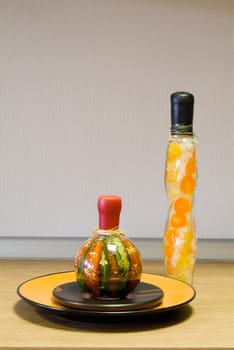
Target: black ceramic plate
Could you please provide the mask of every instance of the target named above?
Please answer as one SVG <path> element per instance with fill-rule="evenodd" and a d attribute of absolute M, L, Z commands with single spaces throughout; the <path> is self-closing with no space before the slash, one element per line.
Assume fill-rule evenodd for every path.
<path fill-rule="evenodd" d="M 70 282 L 57 286 L 53 291 L 53 296 L 57 302 L 68 307 L 86 310 L 109 311 L 137 310 L 141 309 L 145 309 L 155 307 L 161 303 L 163 297 L 163 293 L 162 289 L 152 284 L 141 282 L 138 285 L 134 290 L 126 296 L 118 299 L 102 298 L 98 298 L 87 292 L 83 292 L 81 288 L 77 282 Z"/>

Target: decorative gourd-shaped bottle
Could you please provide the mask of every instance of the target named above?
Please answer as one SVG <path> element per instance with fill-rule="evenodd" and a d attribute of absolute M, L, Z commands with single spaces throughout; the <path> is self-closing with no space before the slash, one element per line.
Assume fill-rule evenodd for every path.
<path fill-rule="evenodd" d="M 75 268 L 76 280 L 84 291 L 91 292 L 94 296 L 102 298 L 117 298 L 125 296 L 131 292 L 136 287 L 140 281 L 142 272 L 142 259 L 140 253 L 136 247 L 125 235 L 123 231 L 119 229 L 119 219 L 122 203 L 121 198 L 114 195 L 103 195 L 98 198 L 99 224 L 99 229 L 95 230 L 92 237 L 86 241 L 77 254 L 75 261 Z"/>
<path fill-rule="evenodd" d="M 171 95 L 171 133 L 168 144 L 165 171 L 165 184 L 168 201 L 168 212 L 166 225 L 164 235 L 164 259 L 167 275 L 191 284 L 192 284 L 196 257 L 196 238 L 195 223 L 193 213 L 194 194 L 196 185 L 197 176 L 196 146 L 197 142 L 193 132 L 193 114 L 194 98 L 192 94 L 185 92 L 176 92 Z"/>

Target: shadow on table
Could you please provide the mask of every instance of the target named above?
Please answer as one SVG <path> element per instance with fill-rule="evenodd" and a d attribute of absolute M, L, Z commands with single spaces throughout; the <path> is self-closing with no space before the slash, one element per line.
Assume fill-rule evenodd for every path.
<path fill-rule="evenodd" d="M 19 317 L 29 322 L 49 328 L 64 329 L 62 330 L 74 331 L 78 330 L 97 332 L 133 332 L 152 329 L 159 329 L 169 327 L 176 324 L 182 323 L 191 317 L 193 313 L 193 309 L 189 304 L 176 309 L 153 314 L 143 315 L 141 314 L 136 316 L 126 315 L 117 318 L 96 316 L 85 316 L 85 314 L 79 315 L 64 314 L 64 315 L 52 313 L 48 310 L 40 309 L 25 302 L 26 301 L 21 300 L 15 304 L 14 311 Z"/>

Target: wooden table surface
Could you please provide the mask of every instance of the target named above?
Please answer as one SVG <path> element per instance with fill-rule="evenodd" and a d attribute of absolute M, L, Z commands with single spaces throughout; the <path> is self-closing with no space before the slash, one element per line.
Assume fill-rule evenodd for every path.
<path fill-rule="evenodd" d="M 0 317 L 0 349 L 48 349 L 52 350 L 69 349 L 82 349 L 86 350 L 93 349 L 148 349 L 234 349 L 234 262 L 197 262 L 194 283 L 196 291 L 196 298 L 188 305 L 172 312 L 155 315 L 152 319 L 133 322 L 109 323 L 97 323 L 66 320 L 53 315 L 42 313 L 21 299 L 16 292 L 17 287 L 22 282 L 34 277 L 49 273 L 73 270 L 73 261 L 58 261 L 52 260 L 48 261 L 26 260 L 0 260 L 0 300 L 1 304 Z M 159 262 L 149 262 L 144 262 L 144 273 L 164 274 L 163 264 Z"/>

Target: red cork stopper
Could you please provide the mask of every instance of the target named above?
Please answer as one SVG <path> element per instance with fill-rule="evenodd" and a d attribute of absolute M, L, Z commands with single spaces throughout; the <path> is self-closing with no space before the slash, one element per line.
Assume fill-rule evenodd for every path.
<path fill-rule="evenodd" d="M 121 198 L 115 195 L 103 195 L 98 198 L 99 225 L 99 229 L 104 230 L 108 230 L 114 228 L 119 228 L 119 223 L 120 213 L 122 205 L 122 201 Z"/>

